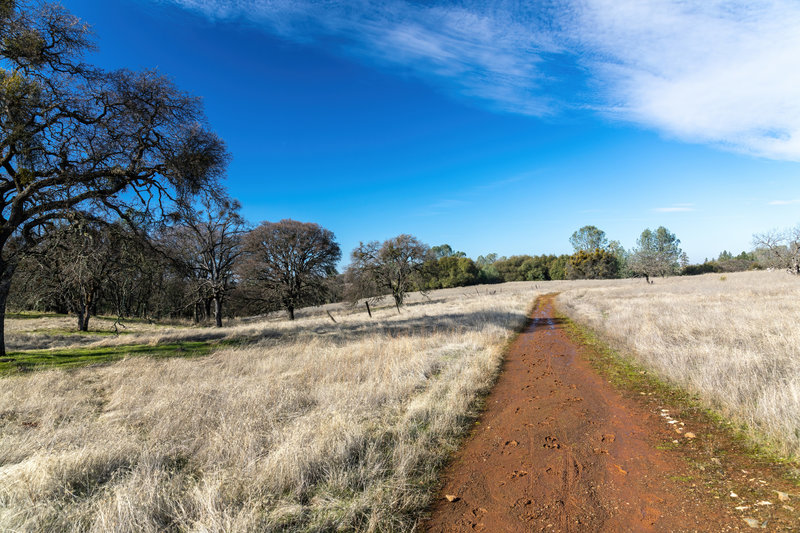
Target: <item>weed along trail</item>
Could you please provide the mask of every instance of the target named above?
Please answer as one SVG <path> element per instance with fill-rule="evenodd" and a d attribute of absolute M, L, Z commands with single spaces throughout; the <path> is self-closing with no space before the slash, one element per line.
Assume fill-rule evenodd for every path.
<path fill-rule="evenodd" d="M 722 531 L 748 529 L 745 523 L 712 498 L 691 496 L 685 485 L 677 481 L 686 470 L 686 460 L 657 448 L 655 436 L 666 431 L 656 415 L 620 394 L 579 356 L 579 348 L 567 335 L 553 311 L 553 294 L 539 299 L 530 324 L 509 349 L 502 374 L 487 400 L 486 410 L 474 432 L 445 473 L 444 485 L 424 526 L 430 532 L 493 531 Z"/>

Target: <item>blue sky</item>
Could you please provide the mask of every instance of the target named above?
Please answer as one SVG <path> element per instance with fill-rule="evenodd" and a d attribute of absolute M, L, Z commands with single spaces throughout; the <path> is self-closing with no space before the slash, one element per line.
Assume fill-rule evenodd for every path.
<path fill-rule="evenodd" d="M 551 0 L 526 9 L 521 2 L 463 2 L 252 0 L 66 0 L 63 5 L 93 26 L 99 48 L 88 60 L 107 68 L 157 68 L 183 89 L 202 97 L 211 126 L 224 138 L 233 156 L 226 184 L 251 222 L 288 218 L 319 223 L 336 233 L 346 258 L 359 241 L 380 240 L 408 232 L 432 245 L 446 243 L 469 254 L 569 253 L 568 237 L 579 227 L 592 223 L 630 249 L 643 229 L 664 225 L 677 234 L 692 261 L 750 248 L 753 233 L 800 223 L 800 9 L 795 2 Z"/>

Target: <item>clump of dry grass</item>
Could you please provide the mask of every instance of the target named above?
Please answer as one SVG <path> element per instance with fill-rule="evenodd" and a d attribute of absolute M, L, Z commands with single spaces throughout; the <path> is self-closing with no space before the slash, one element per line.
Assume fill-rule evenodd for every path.
<path fill-rule="evenodd" d="M 721 276 L 717 274 L 660 280 L 652 285 L 632 280 L 564 291 L 558 299 L 560 306 L 570 317 L 591 327 L 613 341 L 659 374 L 704 398 L 711 405 L 733 419 L 746 424 L 758 435 L 778 446 L 787 455 L 800 457 L 800 331 L 797 326 L 800 315 L 800 280 L 783 272 L 743 272 Z"/>
<path fill-rule="evenodd" d="M 407 531 L 413 529 L 419 512 L 426 507 L 439 468 L 465 431 L 478 395 L 488 389 L 499 367 L 503 343 L 524 322 L 525 311 L 537 294 L 533 284 L 508 284 L 502 287 L 445 291 L 411 301 L 401 315 L 380 308 L 373 320 L 357 310 L 339 309 L 336 324 L 326 316 L 308 316 L 293 323 L 272 321 L 233 326 L 222 334 L 261 336 L 256 344 L 193 359 L 130 358 L 108 366 L 67 371 L 46 371 L 3 379 L 0 388 L 0 525 L 7 529 L 29 531 L 285 531 L 356 530 L 375 531 Z M 198 335 L 198 330 L 176 330 L 146 333 L 158 342 L 162 335 Z"/>

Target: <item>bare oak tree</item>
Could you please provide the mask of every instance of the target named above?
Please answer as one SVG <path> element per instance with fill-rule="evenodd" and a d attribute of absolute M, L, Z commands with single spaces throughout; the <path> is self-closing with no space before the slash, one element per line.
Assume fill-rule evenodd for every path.
<path fill-rule="evenodd" d="M 104 71 L 81 62 L 83 52 L 93 47 L 88 26 L 56 4 L 0 1 L 0 173 L 0 355 L 5 354 L 2 325 L 11 281 L 19 258 L 45 236 L 53 223 L 79 214 L 81 218 L 100 220 L 113 216 L 136 222 L 165 216 L 175 203 L 186 203 L 199 189 L 215 189 L 228 158 L 223 142 L 206 127 L 199 100 L 178 90 L 170 81 L 155 72 Z"/>
<path fill-rule="evenodd" d="M 381 243 L 374 241 L 360 244 L 352 253 L 352 263 L 348 268 L 356 277 L 364 277 L 373 282 L 381 290 L 388 290 L 392 294 L 398 312 L 403 304 L 406 293 L 414 287 L 419 287 L 419 275 L 423 268 L 425 261 L 431 257 L 430 248 L 411 235 L 402 234 Z"/>
<path fill-rule="evenodd" d="M 239 215 L 240 206 L 237 201 L 205 195 L 199 206 L 183 206 L 179 212 L 180 220 L 178 224 L 164 232 L 162 244 L 166 246 L 165 253 L 177 263 L 180 270 L 185 272 L 194 286 L 197 298 L 195 305 L 207 302 L 213 303 L 213 312 L 216 327 L 222 327 L 222 312 L 224 300 L 234 284 L 234 265 L 243 252 L 242 237 L 245 232 L 245 220 Z"/>
<path fill-rule="evenodd" d="M 23 270 L 37 274 L 30 281 L 36 284 L 28 290 L 58 302 L 78 317 L 78 331 L 88 331 L 90 318 L 96 311 L 100 299 L 107 284 L 121 265 L 122 242 L 126 237 L 118 224 L 106 225 L 83 220 L 75 220 L 70 224 L 51 229 L 37 247 L 29 251 L 23 260 L 26 264 Z"/>
<path fill-rule="evenodd" d="M 264 222 L 249 232 L 244 239 L 245 254 L 239 271 L 243 282 L 254 290 L 257 298 L 267 303 L 276 304 L 287 311 L 290 319 L 294 321 L 296 308 L 321 302 L 326 290 L 325 279 L 336 273 L 336 264 L 341 257 L 341 252 L 333 233 L 315 223 L 304 223 L 289 219 L 274 223 Z"/>
<path fill-rule="evenodd" d="M 796 275 L 800 275 L 800 225 L 782 231 L 774 230 L 753 236 L 753 241 L 756 256 L 762 265 L 772 268 L 784 268 L 789 272 Z"/>

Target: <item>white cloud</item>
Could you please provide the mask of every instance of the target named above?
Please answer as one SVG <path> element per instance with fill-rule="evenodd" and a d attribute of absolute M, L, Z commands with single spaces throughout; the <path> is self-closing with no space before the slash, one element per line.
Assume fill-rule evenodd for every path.
<path fill-rule="evenodd" d="M 768 0 L 741 1 L 715 0 L 665 2 L 652 0 L 629 3 L 610 0 L 591 0 L 573 17 L 571 34 L 590 52 L 583 59 L 592 71 L 606 99 L 606 112 L 659 130 L 685 140 L 704 142 L 775 159 L 800 160 L 800 4 L 794 1 Z"/>
<path fill-rule="evenodd" d="M 335 36 L 342 52 L 415 72 L 447 91 L 478 98 L 504 111 L 542 116 L 566 108 L 590 109 L 685 140 L 776 159 L 800 160 L 800 5 L 796 0 L 554 0 L 550 3 L 490 2 L 467 0 L 454 4 L 385 0 L 381 2 L 320 0 L 155 0 L 177 4 L 215 20 L 245 20 L 290 40 L 309 42 Z"/>
<path fill-rule="evenodd" d="M 554 102 L 544 91 L 534 92 L 543 75 L 539 70 L 540 54 L 558 50 L 557 46 L 549 33 L 533 31 L 526 27 L 526 20 L 515 21 L 513 11 L 475 6 L 431 5 L 395 0 L 372 2 L 365 0 L 339 1 L 277 0 L 154 0 L 178 5 L 217 21 L 246 21 L 287 39 L 299 42 L 311 42 L 333 36 L 343 52 L 415 72 L 424 77 L 430 77 L 466 96 L 477 97 L 505 111 L 542 116 L 552 112 Z"/>

